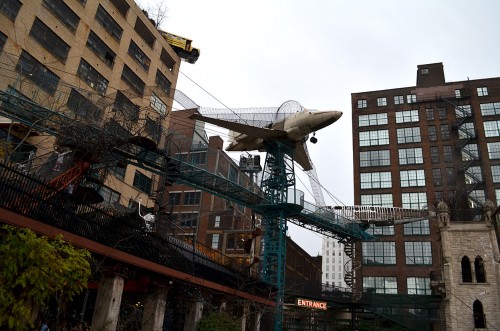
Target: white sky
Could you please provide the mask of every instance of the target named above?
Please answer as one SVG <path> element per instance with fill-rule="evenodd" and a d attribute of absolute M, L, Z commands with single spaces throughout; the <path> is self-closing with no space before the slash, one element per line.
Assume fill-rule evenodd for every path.
<path fill-rule="evenodd" d="M 217 100 L 232 108 L 253 107 L 276 107 L 288 100 L 297 100 L 306 108 L 323 110 L 332 109 L 344 111 L 344 115 L 339 121 L 317 133 L 318 143 L 308 147 L 322 185 L 346 205 L 353 205 L 353 176 L 351 110 L 350 93 L 402 87 L 415 85 L 417 64 L 443 62 L 447 81 L 500 77 L 500 0 L 418 0 L 348 0 L 257 0 L 251 1 L 207 0 L 167 0 L 168 16 L 160 28 L 169 32 L 192 39 L 193 45 L 202 51 L 197 64 L 182 63 L 177 87 L 199 105 L 219 108 L 223 107 Z M 312 255 L 321 252 L 322 236 L 290 225 L 291 238 Z M 161 0 L 140 0 L 141 7 L 147 7 Z M 326 193 L 327 204 L 333 204 Z M 239 153 L 230 155 L 239 159 Z"/>

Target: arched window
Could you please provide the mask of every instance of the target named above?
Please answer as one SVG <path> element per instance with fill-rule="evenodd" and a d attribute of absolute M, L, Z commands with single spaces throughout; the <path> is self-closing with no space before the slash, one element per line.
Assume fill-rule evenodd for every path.
<path fill-rule="evenodd" d="M 474 327 L 477 328 L 486 328 L 486 325 L 485 316 L 483 312 L 483 306 L 480 300 L 475 300 L 473 304 L 473 309 Z"/>
<path fill-rule="evenodd" d="M 475 259 L 474 264 L 476 280 L 477 283 L 485 283 L 486 281 L 485 270 L 484 263 L 483 259 L 479 256 L 478 255 Z"/>
<path fill-rule="evenodd" d="M 468 257 L 466 256 L 465 255 L 462 259 L 461 263 L 462 273 L 462 282 L 468 282 L 468 283 L 472 282 L 472 273 L 470 261 Z"/>

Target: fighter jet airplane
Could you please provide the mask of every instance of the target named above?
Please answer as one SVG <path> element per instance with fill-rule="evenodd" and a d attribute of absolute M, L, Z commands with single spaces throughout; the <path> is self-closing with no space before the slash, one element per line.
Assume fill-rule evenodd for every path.
<path fill-rule="evenodd" d="M 215 117 L 211 116 L 207 116 L 197 113 L 190 116 L 190 118 L 223 127 L 230 130 L 230 143 L 226 150 L 229 151 L 248 151 L 255 150 L 264 151 L 264 142 L 272 140 L 288 142 L 294 144 L 295 148 L 293 158 L 305 171 L 311 170 L 313 166 L 309 157 L 306 144 L 309 134 L 313 133 L 337 121 L 342 115 L 342 111 L 327 111 L 309 110 L 302 107 L 297 101 L 287 101 L 280 108 L 275 108 L 276 112 L 267 114 L 257 113 L 244 112 L 240 113 L 236 111 Z M 313 136 L 310 141 L 315 144 L 318 140 Z M 268 120 L 271 114 L 272 119 Z"/>

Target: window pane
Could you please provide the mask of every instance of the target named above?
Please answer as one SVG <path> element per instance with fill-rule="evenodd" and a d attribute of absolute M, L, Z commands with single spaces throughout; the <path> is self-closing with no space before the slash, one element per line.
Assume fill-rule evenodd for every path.
<path fill-rule="evenodd" d="M 78 26 L 80 18 L 71 9 L 71 8 L 66 5 L 63 0 L 43 0 L 43 5 L 57 17 L 70 31 L 75 32 Z"/>
<path fill-rule="evenodd" d="M 414 122 L 418 122 L 419 120 L 418 110 L 410 110 L 408 111 L 402 111 L 396 112 L 396 123 L 403 123 Z"/>
<path fill-rule="evenodd" d="M 427 200 L 425 191 L 420 193 L 403 193 L 402 196 L 402 206 L 403 208 L 416 209 L 420 209 L 427 205 Z"/>
<path fill-rule="evenodd" d="M 46 92 L 52 95 L 55 93 L 57 86 L 59 82 L 59 77 L 26 52 L 22 51 L 21 55 L 17 64 L 16 69 L 21 75 L 25 76 L 34 83 Z"/>
<path fill-rule="evenodd" d="M 495 115 L 499 115 L 500 113 L 500 102 L 496 102 L 494 103 L 490 103 L 480 104 L 481 114 L 484 116 Z"/>
<path fill-rule="evenodd" d="M 95 20 L 101 24 L 104 28 L 115 40 L 119 42 L 121 38 L 123 31 L 123 30 L 120 26 L 106 11 L 100 4 L 96 13 Z"/>
<path fill-rule="evenodd" d="M 391 174 L 390 172 L 375 172 L 373 173 L 361 173 L 361 189 L 387 188 L 392 187 Z"/>
<path fill-rule="evenodd" d="M 393 201 L 392 194 L 376 194 L 372 195 L 361 195 L 361 205 L 375 206 L 392 207 L 393 207 Z"/>
<path fill-rule="evenodd" d="M 144 94 L 145 84 L 127 65 L 124 65 L 121 78 L 124 81 L 134 90 L 141 96 Z"/>
<path fill-rule="evenodd" d="M 401 188 L 402 187 L 406 187 L 425 186 L 425 179 L 424 170 L 407 170 L 403 171 L 400 171 Z"/>
<path fill-rule="evenodd" d="M 399 161 L 400 165 L 417 164 L 421 164 L 423 163 L 423 159 L 422 148 L 408 148 L 406 149 L 399 149 Z"/>
<path fill-rule="evenodd" d="M 381 113 L 377 114 L 361 115 L 359 117 L 359 126 L 365 126 L 380 125 L 384 125 L 388 123 L 387 117 L 387 113 Z"/>
<path fill-rule="evenodd" d="M 22 5 L 21 1 L 15 0 L 4 0 L 0 2 L 0 12 L 4 15 L 10 20 L 13 21 L 15 20 Z"/>
<path fill-rule="evenodd" d="M 376 131 L 369 131 L 359 132 L 359 142 L 360 146 L 364 146 L 383 145 L 389 144 L 389 137 L 388 130 L 380 130 Z"/>
<path fill-rule="evenodd" d="M 422 277 L 408 277 L 407 280 L 407 290 L 409 295 L 431 295 L 432 293 L 430 286 L 430 278 Z"/>
<path fill-rule="evenodd" d="M 427 220 L 423 220 L 421 221 L 413 222 L 404 224 L 404 234 L 407 235 L 428 235 L 430 234 L 429 221 Z"/>
<path fill-rule="evenodd" d="M 372 265 L 389 264 L 391 265 L 396 264 L 396 257 L 395 242 L 363 242 L 362 245 L 363 264 L 368 265 Z"/>
<path fill-rule="evenodd" d="M 363 277 L 363 291 L 367 291 L 369 289 L 375 289 L 375 293 L 388 294 L 397 294 L 397 277 Z"/>
<path fill-rule="evenodd" d="M 378 151 L 374 151 L 360 152 L 360 167 L 379 166 L 386 166 L 390 165 L 390 154 L 389 150 L 376 150 Z"/>
<path fill-rule="evenodd" d="M 92 31 L 90 31 L 87 42 L 86 46 L 96 55 L 109 67 L 113 67 L 116 55 L 106 43 L 101 39 Z"/>
<path fill-rule="evenodd" d="M 411 265 L 432 265 L 432 260 L 431 243 L 429 242 L 405 242 L 405 250 L 406 264 Z"/>
<path fill-rule="evenodd" d="M 499 137 L 500 135 L 500 121 L 485 121 L 484 124 L 485 136 L 488 137 Z"/>
<path fill-rule="evenodd" d="M 411 127 L 407 128 L 401 128 L 397 129 L 397 135 L 398 143 L 404 143 L 421 142 L 420 127 Z"/>
<path fill-rule="evenodd" d="M 107 79 L 106 79 L 86 61 L 83 59 L 81 59 L 79 67 L 77 73 L 78 76 L 97 92 L 102 95 L 105 95 L 109 83 Z"/>

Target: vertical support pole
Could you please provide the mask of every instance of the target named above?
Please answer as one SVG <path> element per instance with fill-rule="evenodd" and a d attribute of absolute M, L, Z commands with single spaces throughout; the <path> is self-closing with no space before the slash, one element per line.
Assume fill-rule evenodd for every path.
<path fill-rule="evenodd" d="M 155 292 L 148 296 L 145 303 L 144 308 L 141 331 L 151 331 L 162 330 L 165 312 L 166 305 L 166 301 L 168 290 L 168 286 L 158 286 Z"/>
<path fill-rule="evenodd" d="M 93 315 L 91 328 L 94 330 L 116 330 L 119 315 L 124 283 L 124 278 L 119 276 L 115 276 L 113 277 L 103 278 L 99 283 L 99 287 L 98 291 Z"/>
<path fill-rule="evenodd" d="M 198 323 L 202 316 L 203 308 L 203 302 L 201 301 L 196 301 L 191 304 L 186 313 L 184 326 L 183 331 L 196 331 Z"/>

